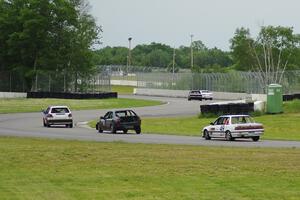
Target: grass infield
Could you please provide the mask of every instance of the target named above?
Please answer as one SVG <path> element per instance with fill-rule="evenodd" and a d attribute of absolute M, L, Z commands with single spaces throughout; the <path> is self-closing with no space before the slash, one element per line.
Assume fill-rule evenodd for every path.
<path fill-rule="evenodd" d="M 208 125 L 216 119 L 214 118 L 209 118 L 187 117 L 183 117 L 179 118 L 144 118 L 142 121 L 142 133 L 153 133 L 166 134 L 179 135 L 200 136 L 201 134 L 202 128 Z M 266 115 L 255 117 L 255 121 L 262 123 L 264 124 L 265 132 L 262 138 L 264 139 L 281 140 L 300 140 L 300 114 L 290 113 L 291 114 L 270 115 Z"/>
<path fill-rule="evenodd" d="M 126 86 L 112 85 L 112 92 L 118 92 L 118 94 L 122 95 L 126 95 L 133 94 L 134 87 L 132 86 Z"/>
<path fill-rule="evenodd" d="M 81 110 L 100 109 L 121 108 L 134 107 L 153 106 L 163 104 L 159 101 L 146 100 L 132 99 L 122 99 L 124 98 L 116 99 L 92 99 L 84 100 L 62 99 L 29 99 L 23 98 L 25 99 L 0 99 L 0 113 L 9 113 L 32 112 L 38 112 L 42 110 L 42 109 L 46 109 L 49 105 L 65 105 L 69 106 L 71 110 Z"/>
<path fill-rule="evenodd" d="M 290 102 L 286 102 L 284 105 L 285 114 L 269 115 L 265 115 L 254 117 L 255 121 L 258 122 L 263 123 L 265 130 L 265 132 L 262 138 L 264 139 L 279 140 L 300 140 L 300 100 Z M 192 117 L 177 117 L 155 118 L 142 118 L 142 133 L 151 133 L 160 134 L 175 135 L 196 136 L 200 136 L 203 134 L 201 132 L 203 127 L 207 126 L 211 122 L 212 122 L 217 118 L 207 118 L 194 116 Z M 93 121 L 88 124 L 92 127 L 95 127 L 96 122 Z"/>
<path fill-rule="evenodd" d="M 274 200 L 291 199 L 298 199 L 300 195 L 300 149 L 281 149 L 206 147 L 174 145 L 158 145 L 84 142 L 0 137 L 0 197 L 4 199 L 41 199 L 45 200 L 60 199 L 156 199 L 168 199 L 177 200 L 188 199 L 207 200 L 211 199 L 218 200 L 257 200 L 270 199 Z"/>
<path fill-rule="evenodd" d="M 254 117 L 255 121 L 264 124 L 265 132 L 262 138 L 264 139 L 281 140 L 300 140 L 300 100 L 296 100 L 284 103 L 284 114 L 269 115 L 265 115 Z M 145 133 L 175 134 L 176 135 L 189 135 L 193 136 L 197 135 L 201 135 L 202 128 L 210 124 L 210 122 L 214 122 L 215 118 L 208 118 L 200 117 L 200 118 L 196 117 L 167 118 L 151 118 L 143 119 L 142 132 Z"/>

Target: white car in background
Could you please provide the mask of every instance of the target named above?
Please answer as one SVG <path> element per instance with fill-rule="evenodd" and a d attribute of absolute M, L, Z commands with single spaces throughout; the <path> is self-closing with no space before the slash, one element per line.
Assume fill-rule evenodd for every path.
<path fill-rule="evenodd" d="M 200 90 L 201 96 L 202 94 L 202 99 L 207 100 L 212 100 L 213 99 L 212 92 L 211 92 L 207 90 Z"/>
<path fill-rule="evenodd" d="M 224 138 L 230 141 L 234 140 L 236 138 L 250 138 L 254 141 L 259 141 L 260 137 L 264 132 L 264 130 L 263 125 L 259 123 L 255 123 L 253 119 L 248 115 L 223 115 L 216 119 L 214 123 L 212 123 L 208 126 L 204 127 L 202 131 L 203 135 L 202 135 L 206 140 L 210 140 L 212 138 Z"/>
<path fill-rule="evenodd" d="M 43 114 L 43 123 L 44 127 L 49 127 L 52 125 L 64 125 L 67 127 L 72 128 L 73 126 L 73 119 L 71 111 L 67 106 L 49 106 L 46 110 L 42 112 Z"/>
<path fill-rule="evenodd" d="M 188 95 L 188 99 L 189 101 L 192 100 L 198 100 L 202 101 L 203 99 L 206 100 L 211 100 L 213 99 L 212 94 L 212 93 L 207 90 L 191 90 Z"/>

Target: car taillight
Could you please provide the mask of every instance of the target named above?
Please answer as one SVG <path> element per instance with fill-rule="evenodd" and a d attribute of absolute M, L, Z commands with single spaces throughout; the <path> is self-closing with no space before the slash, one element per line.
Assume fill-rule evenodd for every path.
<path fill-rule="evenodd" d="M 259 125 L 257 126 L 239 126 L 235 127 L 235 130 L 240 130 L 255 129 L 263 129 L 263 126 Z"/>
<path fill-rule="evenodd" d="M 72 117 L 72 116 L 71 112 L 68 116 L 68 117 Z"/>
<path fill-rule="evenodd" d="M 51 114 L 47 114 L 46 117 L 51 118 L 54 116 Z"/>

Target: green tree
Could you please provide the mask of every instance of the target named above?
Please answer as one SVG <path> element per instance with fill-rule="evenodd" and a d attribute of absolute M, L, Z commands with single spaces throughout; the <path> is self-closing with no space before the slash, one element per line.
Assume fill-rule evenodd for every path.
<path fill-rule="evenodd" d="M 233 38 L 230 40 L 231 44 L 232 55 L 233 61 L 237 70 L 241 70 L 246 71 L 251 70 L 251 66 L 255 65 L 254 64 L 254 61 L 253 56 L 251 52 L 251 46 L 254 42 L 255 41 L 251 38 L 249 29 L 248 29 L 242 27 L 237 29 Z"/>
<path fill-rule="evenodd" d="M 32 88 L 31 84 L 35 78 L 38 71 L 52 70 L 58 73 L 66 73 L 67 70 L 69 74 L 79 71 L 87 71 L 93 68 L 91 47 L 98 41 L 101 30 L 96 24 L 94 19 L 88 12 L 88 3 L 84 0 L 0 0 L 0 45 L 4 48 L 0 48 L 0 69 L 5 70 L 14 70 L 23 74 L 27 81 L 28 88 Z"/>
<path fill-rule="evenodd" d="M 260 72 L 258 76 L 260 81 L 261 87 L 265 88 L 267 84 L 274 83 L 281 83 L 284 73 L 286 69 L 291 69 L 300 64 L 298 58 L 297 60 L 297 55 L 299 55 L 299 50 L 300 38 L 298 34 L 294 34 L 293 28 L 289 27 L 285 27 L 279 26 L 276 27 L 272 26 L 262 26 L 257 38 L 254 39 L 250 37 L 249 29 L 242 28 L 237 30 L 235 35 L 231 41 L 231 45 L 232 53 L 237 69 L 257 71 Z"/>

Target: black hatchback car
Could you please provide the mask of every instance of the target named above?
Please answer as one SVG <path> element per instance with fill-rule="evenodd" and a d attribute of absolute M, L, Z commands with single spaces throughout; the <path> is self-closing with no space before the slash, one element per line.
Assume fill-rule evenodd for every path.
<path fill-rule="evenodd" d="M 101 133 L 105 130 L 106 131 L 110 131 L 111 133 L 115 133 L 119 130 L 123 131 L 125 134 L 129 130 L 133 130 L 138 134 L 142 133 L 141 132 L 141 120 L 139 116 L 132 110 L 117 110 L 113 111 L 110 111 L 106 113 L 102 118 L 102 115 L 96 125 L 96 130 Z"/>

